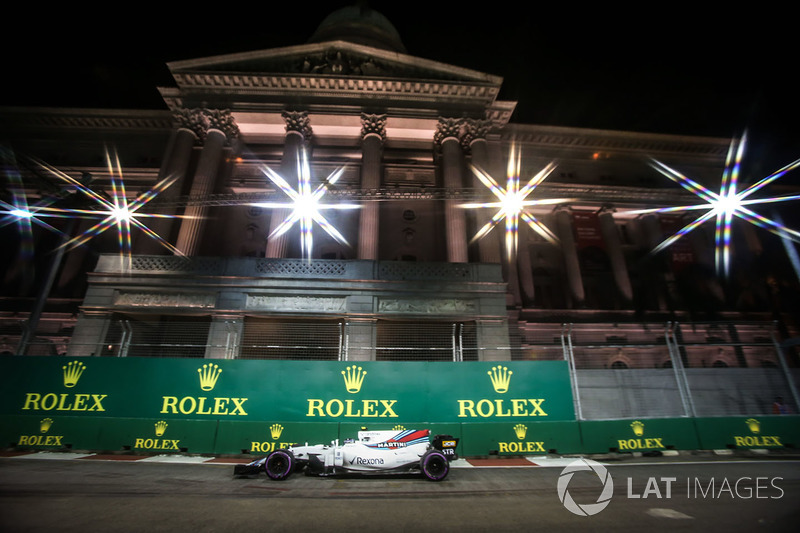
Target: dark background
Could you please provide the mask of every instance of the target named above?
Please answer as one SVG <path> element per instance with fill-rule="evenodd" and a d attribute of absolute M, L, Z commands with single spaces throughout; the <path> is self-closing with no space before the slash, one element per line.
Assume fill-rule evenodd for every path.
<path fill-rule="evenodd" d="M 521 9 L 508 2 L 487 2 L 474 7 L 454 2 L 376 1 L 369 3 L 397 27 L 409 54 L 504 77 L 501 99 L 519 101 L 511 122 L 664 133 L 705 135 L 730 138 L 748 130 L 751 142 L 748 157 L 766 174 L 800 156 L 800 108 L 797 101 L 798 43 L 788 5 L 776 10 L 761 5 L 744 10 L 708 8 L 699 4 L 640 4 L 636 7 L 578 7 L 574 2 L 559 8 L 531 2 Z M 1 42 L 4 55 L 0 106 L 22 106 L 166 109 L 156 87 L 173 84 L 166 62 L 305 43 L 326 15 L 352 2 L 327 2 L 320 8 L 306 2 L 264 2 L 158 3 L 146 1 L 128 4 L 112 3 L 93 8 L 76 6 L 49 8 L 33 3 L 5 7 Z"/>

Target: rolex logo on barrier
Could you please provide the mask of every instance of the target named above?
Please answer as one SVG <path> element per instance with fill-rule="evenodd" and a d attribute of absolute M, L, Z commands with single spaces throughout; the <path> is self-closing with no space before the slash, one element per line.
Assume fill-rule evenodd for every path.
<path fill-rule="evenodd" d="M 18 439 L 17 445 L 22 446 L 47 447 L 58 447 L 63 446 L 62 442 L 65 436 L 61 435 L 46 435 L 50 430 L 54 423 L 53 419 L 48 417 L 43 419 L 39 423 L 39 430 L 41 434 L 37 435 L 21 435 Z"/>
<path fill-rule="evenodd" d="M 40 432 L 43 433 L 47 433 L 52 425 L 54 421 L 50 418 L 45 418 L 40 421 Z"/>
<path fill-rule="evenodd" d="M 101 412 L 106 410 L 102 402 L 108 397 L 106 394 L 79 393 L 73 394 L 60 392 L 56 393 L 27 392 L 21 410 L 28 411 L 59 411 L 82 412 Z M 65 388 L 75 388 L 83 373 L 86 369 L 86 365 L 79 361 L 72 361 L 62 367 L 63 384 Z"/>
<path fill-rule="evenodd" d="M 287 448 L 296 443 L 292 442 L 281 442 L 277 440 L 282 436 L 285 427 L 278 423 L 274 423 L 269 426 L 269 434 L 272 441 L 267 440 L 263 441 L 251 441 L 251 445 L 250 452 L 263 453 L 269 453 L 278 449 Z"/>
<path fill-rule="evenodd" d="M 546 451 L 543 441 L 528 441 L 522 442 L 513 441 L 509 442 L 498 442 L 498 453 L 545 453 Z M 512 427 L 515 435 L 519 441 L 524 441 L 527 435 L 528 428 L 526 425 L 519 423 Z"/>
<path fill-rule="evenodd" d="M 468 399 L 457 399 L 458 409 L 458 418 L 512 418 L 544 416 L 548 416 L 543 407 L 544 398 L 527 398 L 499 399 L 483 398 L 478 400 Z M 498 394 L 504 394 L 509 391 L 511 378 L 514 373 L 505 366 L 494 366 L 487 372 L 494 392 Z"/>
<path fill-rule="evenodd" d="M 356 418 L 367 417 L 371 418 L 398 417 L 395 411 L 396 399 L 334 399 L 308 398 L 307 402 L 308 406 L 306 417 Z M 346 391 L 351 394 L 356 394 L 360 392 L 367 373 L 361 366 L 351 365 L 341 371 Z"/>
<path fill-rule="evenodd" d="M 493 367 L 491 371 L 487 372 L 489 376 L 494 389 L 498 393 L 504 394 L 508 391 L 512 372 L 506 367 L 496 366 L 498 367 Z"/>
<path fill-rule="evenodd" d="M 664 437 L 638 438 L 639 437 L 643 437 L 645 425 L 642 421 L 636 420 L 631 423 L 630 426 L 633 433 L 637 438 L 618 439 L 617 446 L 620 451 L 624 451 L 661 449 L 665 448 L 663 441 Z"/>
<path fill-rule="evenodd" d="M 204 415 L 219 416 L 249 416 L 244 407 L 249 398 L 229 397 L 185 396 L 181 398 L 176 396 L 162 396 L 162 407 L 159 413 L 164 414 Z M 214 389 L 223 370 L 216 364 L 208 363 L 197 369 L 201 391 L 209 392 Z"/>
<path fill-rule="evenodd" d="M 155 435 L 158 437 L 163 436 L 168 426 L 168 423 L 162 420 L 155 423 Z"/>
<path fill-rule="evenodd" d="M 355 365 L 352 365 L 341 372 L 343 376 L 346 389 L 348 392 L 354 394 L 359 392 L 360 390 L 367 372 L 362 370 L 362 368 Z"/>
<path fill-rule="evenodd" d="M 198 370 L 201 389 L 204 391 L 209 391 L 213 390 L 222 371 L 217 364 L 205 364 L 200 368 Z"/>
<path fill-rule="evenodd" d="M 734 442 L 737 447 L 748 448 L 784 447 L 780 440 L 781 436 L 768 436 L 760 435 L 762 429 L 760 420 L 752 418 L 748 418 L 744 422 L 748 429 L 754 435 L 740 436 L 734 436 Z"/>
<path fill-rule="evenodd" d="M 406 428 L 402 425 L 396 425 L 391 429 L 394 431 L 404 431 Z"/>
<path fill-rule="evenodd" d="M 70 388 L 75 387 L 86 368 L 86 367 L 82 362 L 76 361 L 72 361 L 63 367 L 63 382 L 65 387 Z"/>
<path fill-rule="evenodd" d="M 135 440 L 134 449 L 161 451 L 180 451 L 180 439 L 166 439 L 162 438 L 166 432 L 169 424 L 163 420 L 159 420 L 154 425 L 154 431 L 156 438 L 136 438 Z"/>

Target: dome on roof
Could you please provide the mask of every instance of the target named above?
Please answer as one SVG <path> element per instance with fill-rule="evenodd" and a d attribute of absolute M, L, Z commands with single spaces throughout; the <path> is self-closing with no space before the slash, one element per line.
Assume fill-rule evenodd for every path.
<path fill-rule="evenodd" d="M 405 48 L 396 29 L 386 17 L 378 12 L 365 6 L 357 5 L 343 8 L 336 11 L 325 18 L 310 39 L 308 43 L 317 43 L 336 40 L 340 40 L 406 54 Z"/>

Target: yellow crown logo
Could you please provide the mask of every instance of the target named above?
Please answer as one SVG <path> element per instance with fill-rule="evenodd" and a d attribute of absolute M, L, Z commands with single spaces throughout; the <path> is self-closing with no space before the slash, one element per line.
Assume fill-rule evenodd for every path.
<path fill-rule="evenodd" d="M 525 439 L 527 431 L 528 428 L 525 425 L 521 424 L 516 424 L 513 429 L 518 439 L 522 440 Z"/>
<path fill-rule="evenodd" d="M 198 370 L 201 389 L 204 391 L 209 391 L 213 390 L 220 374 L 223 371 L 215 364 L 205 364 L 200 368 Z"/>
<path fill-rule="evenodd" d="M 756 433 L 756 434 L 760 433 L 760 423 L 757 419 L 750 418 L 745 421 L 745 422 L 752 433 Z"/>
<path fill-rule="evenodd" d="M 43 433 L 47 433 L 52 425 L 54 421 L 50 418 L 46 418 L 40 421 L 40 432 Z"/>
<path fill-rule="evenodd" d="M 506 367 L 497 366 L 492 368 L 492 370 L 487 373 L 490 377 L 494 390 L 499 393 L 504 393 L 508 391 L 510 380 L 513 373 Z"/>
<path fill-rule="evenodd" d="M 393 427 L 392 430 L 397 431 L 402 431 L 406 429 L 404 426 L 400 425 L 397 425 Z"/>
<path fill-rule="evenodd" d="M 633 431 L 636 436 L 642 436 L 644 432 L 644 425 L 645 424 L 640 421 L 633 421 L 630 426 L 633 430 Z"/>
<path fill-rule="evenodd" d="M 63 367 L 63 373 L 64 387 L 71 388 L 75 386 L 80 378 L 86 367 L 82 362 L 76 361 L 72 361 Z"/>
<path fill-rule="evenodd" d="M 343 376 L 346 389 L 349 393 L 356 393 L 360 391 L 365 376 L 367 372 L 362 370 L 362 368 L 355 365 L 352 365 L 341 372 Z"/>
<path fill-rule="evenodd" d="M 277 440 L 281 435 L 284 428 L 282 425 L 278 424 L 274 424 L 270 426 L 270 433 L 273 440 Z"/>
<path fill-rule="evenodd" d="M 163 436 L 165 432 L 168 425 L 165 421 L 159 421 L 154 424 L 155 428 L 155 435 L 158 437 Z"/>

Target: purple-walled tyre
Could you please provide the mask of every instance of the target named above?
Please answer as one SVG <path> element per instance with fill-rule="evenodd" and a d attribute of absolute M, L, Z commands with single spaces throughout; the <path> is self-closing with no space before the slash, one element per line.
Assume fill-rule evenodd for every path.
<path fill-rule="evenodd" d="M 446 477 L 449 471 L 449 461 L 443 454 L 435 450 L 429 450 L 421 459 L 421 463 L 420 464 L 422 473 L 428 480 L 435 481 L 441 481 Z"/>
<path fill-rule="evenodd" d="M 290 475 L 294 468 L 294 457 L 291 451 L 280 449 L 269 454 L 265 463 L 265 470 L 268 477 L 274 480 L 284 480 Z"/>

